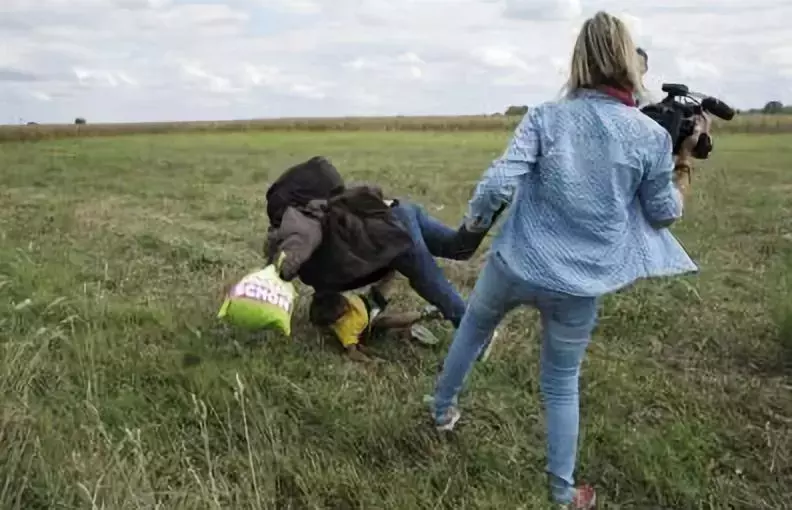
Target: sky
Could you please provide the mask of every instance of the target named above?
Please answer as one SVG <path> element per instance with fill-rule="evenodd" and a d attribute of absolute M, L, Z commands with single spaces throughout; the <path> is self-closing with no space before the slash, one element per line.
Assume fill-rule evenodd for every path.
<path fill-rule="evenodd" d="M 691 89 L 716 96 L 740 109 L 760 107 L 772 99 L 792 104 L 792 2 L 785 0 L 589 0 L 0 0 L 0 123 L 39 122 L 71 122 L 78 116 L 93 122 L 127 122 L 321 116 L 474 114 L 502 112 L 511 104 L 530 105 L 557 98 L 567 74 L 572 47 L 582 22 L 600 9 L 620 17 L 629 24 L 634 40 L 649 53 L 648 87 L 659 97 L 661 82 L 685 82 Z"/>

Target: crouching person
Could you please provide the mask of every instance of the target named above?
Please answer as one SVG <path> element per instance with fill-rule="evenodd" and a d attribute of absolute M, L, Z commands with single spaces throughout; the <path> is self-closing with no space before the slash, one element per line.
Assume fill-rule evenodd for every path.
<path fill-rule="evenodd" d="M 285 256 L 281 269 L 281 277 L 287 281 L 297 278 L 320 294 L 342 293 L 375 284 L 394 271 L 405 276 L 413 289 L 424 299 L 439 310 L 440 314 L 457 328 L 465 311 L 465 302 L 435 260 L 435 256 L 458 260 L 469 258 L 476 249 L 470 246 L 483 239 L 482 234 L 470 234 L 466 237 L 432 219 L 418 206 L 394 202 L 386 203 L 377 188 L 360 187 L 349 189 L 327 200 L 315 200 L 303 207 L 288 207 L 283 215 L 279 228 L 271 232 L 268 244 L 270 260 L 276 260 L 282 252 Z"/>
<path fill-rule="evenodd" d="M 375 332 L 385 330 L 404 329 L 412 327 L 421 321 L 441 317 L 434 307 L 427 307 L 423 311 L 391 313 L 386 310 L 389 302 L 387 297 L 396 273 L 392 273 L 365 293 L 347 292 L 315 292 L 310 305 L 309 317 L 312 324 L 332 334 L 342 345 L 346 354 L 351 360 L 367 362 L 372 360 L 367 351 L 367 342 Z M 422 335 L 412 335 L 416 340 L 431 343 L 434 338 L 428 338 Z"/>

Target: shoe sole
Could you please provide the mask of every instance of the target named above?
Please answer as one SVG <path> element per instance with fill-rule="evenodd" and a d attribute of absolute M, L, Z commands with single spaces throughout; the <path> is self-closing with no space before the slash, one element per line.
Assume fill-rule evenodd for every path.
<path fill-rule="evenodd" d="M 410 329 L 410 335 L 413 340 L 425 346 L 433 346 L 439 344 L 439 339 L 427 328 L 423 326 L 418 324 L 414 324 Z"/>

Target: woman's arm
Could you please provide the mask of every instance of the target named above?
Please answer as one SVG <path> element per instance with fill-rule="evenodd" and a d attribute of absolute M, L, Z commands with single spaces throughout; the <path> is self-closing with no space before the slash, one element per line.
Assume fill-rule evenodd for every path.
<path fill-rule="evenodd" d="M 295 278 L 301 267 L 311 256 L 318 247 L 322 239 L 322 225 L 321 220 L 323 212 L 320 207 L 310 205 L 300 210 L 292 207 L 287 208 L 276 236 L 277 240 L 273 250 L 276 261 L 282 252 L 286 255 L 280 269 L 280 276 L 288 282 Z"/>
<path fill-rule="evenodd" d="M 673 156 L 673 145 L 670 135 L 666 134 L 657 150 L 657 159 L 647 172 L 639 188 L 639 199 L 646 215 L 653 227 L 658 228 L 667 228 L 683 215 L 684 200 L 689 192 L 693 167 L 693 151 L 701 135 L 709 132 L 709 119 L 703 115 L 696 118 L 693 134 L 684 141 L 677 155 Z"/>
<path fill-rule="evenodd" d="M 658 145 L 650 150 L 656 155 L 655 160 L 651 162 L 638 189 L 638 197 L 645 215 L 652 226 L 659 229 L 668 227 L 681 217 L 683 204 L 681 195 L 674 184 L 674 165 L 673 148 L 671 136 L 666 132 Z"/>
<path fill-rule="evenodd" d="M 472 232 L 480 232 L 488 230 L 492 226 L 493 218 L 497 212 L 501 211 L 510 203 L 522 176 L 532 170 L 539 154 L 539 141 L 537 115 L 537 108 L 532 108 L 523 118 L 516 130 L 504 154 L 489 167 L 477 185 L 469 204 L 464 224 L 467 229 Z"/>

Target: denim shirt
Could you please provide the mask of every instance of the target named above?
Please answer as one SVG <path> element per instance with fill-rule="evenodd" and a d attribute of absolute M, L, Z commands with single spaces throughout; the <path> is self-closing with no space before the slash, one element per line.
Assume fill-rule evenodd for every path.
<path fill-rule="evenodd" d="M 490 229 L 492 214 L 505 203 L 510 204 L 503 226 L 493 243 L 493 251 L 498 252 L 517 277 L 550 290 L 580 296 L 600 296 L 627 286 L 640 278 L 668 276 L 698 271 L 697 267 L 667 227 L 682 215 L 682 199 L 672 180 L 673 166 L 672 141 L 665 129 L 639 111 L 597 91 L 585 90 L 570 98 L 543 104 L 529 110 L 517 128 L 504 154 L 492 163 L 477 186 L 470 202 L 465 221 L 470 229 Z"/>

